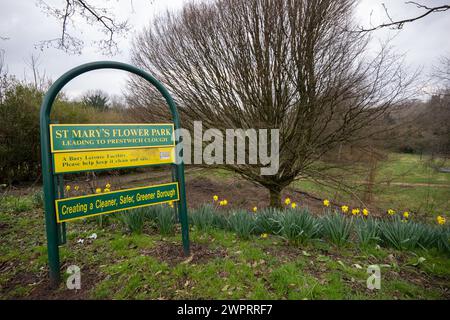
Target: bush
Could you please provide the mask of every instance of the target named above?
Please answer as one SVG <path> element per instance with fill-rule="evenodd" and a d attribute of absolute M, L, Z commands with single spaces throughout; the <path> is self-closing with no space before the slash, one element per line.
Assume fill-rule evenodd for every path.
<path fill-rule="evenodd" d="M 322 223 L 323 235 L 333 243 L 339 246 L 341 246 L 348 242 L 352 231 L 353 225 L 353 218 L 348 218 L 340 214 L 334 213 L 323 218 Z"/>
<path fill-rule="evenodd" d="M 289 210 L 279 215 L 278 214 L 277 222 L 279 229 L 277 233 L 284 238 L 289 241 L 295 243 L 304 243 L 310 240 L 318 238 L 322 229 L 321 225 L 318 219 L 312 215 L 306 210 Z"/>
<path fill-rule="evenodd" d="M 39 113 L 44 92 L 35 89 L 32 85 L 24 84 L 14 80 L 10 80 L 11 82 L 7 87 L 0 102 L 0 183 L 12 184 L 17 182 L 35 180 L 40 175 L 40 134 Z M 112 111 L 102 112 L 90 106 L 84 106 L 80 103 L 68 101 L 61 93 L 53 104 L 52 120 L 56 120 L 60 123 L 109 123 L 120 122 L 121 117 L 119 113 Z"/>
<path fill-rule="evenodd" d="M 237 211 L 232 213 L 228 220 L 229 226 L 232 231 L 236 233 L 239 238 L 244 239 L 249 239 L 255 229 L 255 220 L 254 215 L 246 211 Z"/>

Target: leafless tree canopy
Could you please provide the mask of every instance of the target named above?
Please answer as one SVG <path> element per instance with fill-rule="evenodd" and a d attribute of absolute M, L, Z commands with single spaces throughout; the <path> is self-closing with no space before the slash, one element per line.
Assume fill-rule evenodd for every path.
<path fill-rule="evenodd" d="M 61 22 L 61 32 L 59 37 L 40 41 L 36 46 L 42 49 L 45 47 L 53 47 L 64 50 L 69 53 L 81 54 L 81 51 L 84 45 L 84 41 L 73 34 L 69 29 L 75 27 L 74 18 L 78 17 L 83 19 L 87 24 L 98 26 L 100 31 L 106 36 L 102 39 L 95 42 L 105 54 L 113 55 L 118 52 L 117 38 L 124 36 L 129 32 L 130 28 L 127 21 L 120 21 L 114 16 L 109 8 L 96 6 L 92 4 L 92 0 L 68 0 L 62 1 L 61 7 L 50 6 L 45 0 L 38 0 L 38 4 L 46 14 L 54 17 Z"/>
<path fill-rule="evenodd" d="M 439 84 L 439 85 L 444 87 L 444 89 L 450 90 L 450 55 L 446 56 L 444 56 L 440 58 L 438 64 L 434 66 L 433 67 L 433 72 L 432 76 L 436 79 Z"/>
<path fill-rule="evenodd" d="M 296 0 L 221 0 L 212 2 L 194 2 L 187 4 L 180 13 L 168 13 L 158 19 L 135 39 L 132 57 L 133 63 L 151 72 L 170 89 L 182 111 L 183 127 L 190 128 L 193 120 L 202 120 L 204 127 L 221 129 L 232 128 L 280 128 L 280 170 L 276 176 L 260 176 L 257 166 L 241 165 L 227 167 L 270 190 L 272 205 L 280 205 L 280 191 L 300 176 L 316 177 L 321 175 L 314 166 L 323 156 L 341 144 L 358 140 L 376 131 L 375 125 L 390 108 L 404 98 L 410 80 L 404 78 L 398 58 L 390 54 L 386 46 L 374 55 L 368 53 L 368 35 L 362 33 L 344 32 L 353 28 L 352 16 L 356 1 L 350 0 L 335 1 L 331 0 L 302 1 Z M 144 83 L 133 77 L 129 84 L 129 102 L 141 116 L 151 120 L 165 115 L 159 111 L 158 96 Z"/>

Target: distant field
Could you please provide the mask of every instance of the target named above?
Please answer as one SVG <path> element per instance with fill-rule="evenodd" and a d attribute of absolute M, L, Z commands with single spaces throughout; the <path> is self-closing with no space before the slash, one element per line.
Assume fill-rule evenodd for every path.
<path fill-rule="evenodd" d="M 366 204 L 380 211 L 384 211 L 390 208 L 399 211 L 406 210 L 420 215 L 429 217 L 447 214 L 450 210 L 450 173 L 442 173 L 432 167 L 426 157 L 422 157 L 416 155 L 394 154 L 390 154 L 387 161 L 380 162 L 376 174 L 372 203 Z M 347 202 L 357 204 L 355 197 L 347 194 L 311 181 L 303 180 L 294 183 L 294 187 L 306 192 L 309 192 L 323 198 L 329 198 L 343 203 Z M 349 176 L 345 182 L 349 184 L 355 184 L 355 195 L 364 200 L 365 187 L 362 185 L 367 178 L 362 174 Z M 437 159 L 432 163 L 441 167 L 450 167 L 450 160 Z"/>

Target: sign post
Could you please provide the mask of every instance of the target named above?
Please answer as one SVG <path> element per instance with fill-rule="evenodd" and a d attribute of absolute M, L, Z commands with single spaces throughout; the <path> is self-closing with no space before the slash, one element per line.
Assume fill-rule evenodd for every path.
<path fill-rule="evenodd" d="M 59 245 L 65 242 L 65 223 L 77 219 L 173 201 L 177 203 L 177 210 L 182 229 L 182 242 L 185 255 L 189 255 L 189 236 L 184 171 L 184 163 L 175 152 L 175 145 L 181 143 L 179 134 L 180 122 L 176 106 L 172 98 L 164 86 L 148 73 L 133 66 L 119 62 L 101 61 L 81 65 L 65 73 L 53 84 L 45 96 L 40 111 L 41 154 L 47 241 L 50 281 L 55 287 L 60 281 Z M 116 69 L 130 72 L 145 79 L 161 93 L 168 105 L 174 122 L 167 124 L 50 124 L 50 115 L 53 103 L 61 89 L 70 81 L 81 74 L 98 69 Z M 80 172 L 157 165 L 168 165 L 173 167 L 173 183 L 122 190 L 101 194 L 70 198 L 64 198 L 58 187 L 61 183 L 62 174 Z"/>

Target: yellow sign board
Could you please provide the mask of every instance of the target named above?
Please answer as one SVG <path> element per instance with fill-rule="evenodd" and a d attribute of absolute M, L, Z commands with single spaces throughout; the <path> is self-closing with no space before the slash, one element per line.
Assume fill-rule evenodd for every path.
<path fill-rule="evenodd" d="M 136 167 L 143 166 L 166 164 L 170 164 L 175 162 L 175 147 L 161 147 L 159 148 L 145 148 L 133 149 L 111 150 L 102 150 L 62 153 L 53 153 L 53 159 L 54 173 L 56 174 L 86 171 Z"/>

